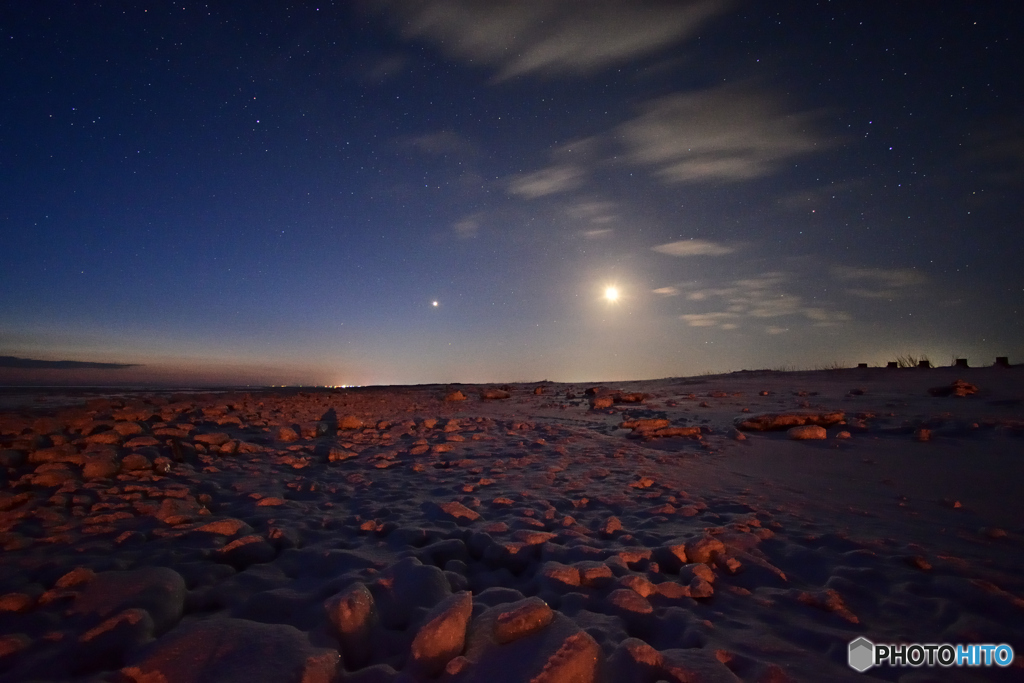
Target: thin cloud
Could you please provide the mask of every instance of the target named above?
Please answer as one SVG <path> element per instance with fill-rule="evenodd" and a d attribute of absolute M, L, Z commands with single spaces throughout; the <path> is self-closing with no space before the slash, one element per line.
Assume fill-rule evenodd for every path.
<path fill-rule="evenodd" d="M 575 189 L 581 185 L 584 173 L 580 167 L 571 165 L 556 165 L 516 177 L 509 183 L 509 192 L 518 195 L 531 199 Z"/>
<path fill-rule="evenodd" d="M 877 299 L 892 299 L 910 294 L 928 282 L 928 278 L 923 274 L 913 269 L 898 269 L 864 268 L 841 266 L 833 266 L 831 270 L 832 277 L 841 282 L 852 283 L 844 291 L 848 294 L 862 298 Z"/>
<path fill-rule="evenodd" d="M 826 208 L 831 200 L 845 199 L 853 192 L 864 189 L 868 183 L 863 179 L 854 179 L 840 182 L 833 181 L 815 188 L 802 190 L 782 195 L 776 201 L 777 205 L 785 209 L 804 211 L 814 209 Z"/>
<path fill-rule="evenodd" d="M 605 132 L 566 144 L 553 153 L 548 167 L 513 180 L 513 193 L 533 196 L 580 187 L 584 180 L 584 170 L 600 165 L 628 163 L 653 168 L 654 174 L 669 183 L 733 183 L 771 176 L 800 156 L 823 150 L 835 144 L 837 140 L 819 133 L 814 129 L 821 112 L 790 113 L 777 96 L 745 86 L 725 86 L 714 89 L 670 95 L 647 103 L 639 116 Z M 528 195 L 536 183 L 537 195 Z"/>
<path fill-rule="evenodd" d="M 405 37 L 426 39 L 454 59 L 495 68 L 497 81 L 528 74 L 552 75 L 590 73 L 639 58 L 689 38 L 709 19 L 725 11 L 733 4 L 731 0 L 650 0 L 624 3 L 617 0 L 592 0 L 584 4 L 573 0 L 518 0 L 514 2 L 493 0 L 378 0 L 373 4 L 391 13 Z"/>
<path fill-rule="evenodd" d="M 677 296 L 681 293 L 678 288 L 673 286 L 666 286 L 668 287 L 663 287 L 652 290 L 652 293 L 668 297 L 671 296 Z"/>
<path fill-rule="evenodd" d="M 11 356 L 0 356 L 0 368 L 35 369 L 50 369 L 67 370 L 90 369 L 123 369 L 139 366 L 137 364 L 91 362 L 66 360 L 54 361 L 22 358 Z"/>
<path fill-rule="evenodd" d="M 656 252 L 679 257 L 704 256 L 718 256 L 734 253 L 735 249 L 723 244 L 701 239 L 690 239 L 658 245 L 652 248 Z"/>
<path fill-rule="evenodd" d="M 597 239 L 611 236 L 614 231 L 610 228 L 604 228 L 602 229 L 597 229 L 582 231 L 582 236 L 587 239 Z"/>
<path fill-rule="evenodd" d="M 813 307 L 804 307 L 800 312 L 808 319 L 814 321 L 816 326 L 829 326 L 844 322 L 851 320 L 851 316 L 844 312 L 833 312 L 823 308 Z"/>
<path fill-rule="evenodd" d="M 794 315 L 801 313 L 801 302 L 799 297 L 780 295 L 780 298 L 751 299 L 745 311 L 748 315 L 758 318 L 770 318 Z M 742 304 L 735 305 L 738 309 Z"/>
<path fill-rule="evenodd" d="M 454 223 L 453 228 L 457 235 L 462 238 L 472 238 L 477 236 L 479 232 L 480 226 L 479 215 L 474 215 Z"/>
<path fill-rule="evenodd" d="M 606 224 L 614 221 L 618 216 L 614 213 L 617 205 L 613 202 L 596 200 L 594 201 L 586 201 L 580 202 L 568 207 L 567 212 L 569 216 L 575 219 L 586 221 L 593 224 Z"/>
<path fill-rule="evenodd" d="M 756 277 L 738 280 L 734 283 L 739 288 L 753 292 L 764 292 L 779 287 L 789 281 L 790 277 L 786 273 L 780 272 L 769 272 Z"/>
<path fill-rule="evenodd" d="M 655 167 L 657 175 L 670 182 L 738 182 L 768 176 L 778 171 L 784 163 L 795 157 L 819 150 L 832 144 L 827 138 L 811 132 L 817 113 L 789 113 L 776 96 L 739 86 L 725 86 L 699 92 L 675 94 L 650 102 L 640 116 L 621 125 L 617 131 L 626 148 L 627 156 L 632 162 Z"/>
<path fill-rule="evenodd" d="M 725 312 L 711 312 L 713 313 L 691 314 L 684 314 L 680 316 L 689 326 L 696 327 L 712 327 L 719 326 L 723 320 L 737 318 L 737 314 Z"/>
<path fill-rule="evenodd" d="M 690 301 L 717 301 L 721 309 L 717 311 L 685 314 L 680 317 L 692 327 L 719 327 L 723 329 L 735 329 L 743 319 L 764 320 L 783 318 L 803 318 L 815 327 L 832 327 L 851 320 L 851 316 L 846 312 L 834 310 L 821 306 L 808 306 L 801 297 L 791 294 L 784 286 L 789 280 L 787 274 L 775 272 L 752 278 L 736 280 L 729 287 L 709 288 L 687 293 L 686 299 Z M 766 328 L 771 335 L 790 329 L 777 325 Z"/>

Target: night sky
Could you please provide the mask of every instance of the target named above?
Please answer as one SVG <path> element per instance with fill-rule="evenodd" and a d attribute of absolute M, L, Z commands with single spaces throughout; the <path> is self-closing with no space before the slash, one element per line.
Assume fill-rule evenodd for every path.
<path fill-rule="evenodd" d="M 811 368 L 925 354 L 939 366 L 961 356 L 980 366 L 1003 354 L 1024 362 L 1024 46 L 1024 5 L 1018 2 L 606 1 L 592 0 L 296 2 L 249 0 L 242 2 L 9 2 L 0 11 L 0 356 L 130 367 L 42 370 L 5 368 L 6 382 L 336 384 L 641 379 L 760 368 Z"/>

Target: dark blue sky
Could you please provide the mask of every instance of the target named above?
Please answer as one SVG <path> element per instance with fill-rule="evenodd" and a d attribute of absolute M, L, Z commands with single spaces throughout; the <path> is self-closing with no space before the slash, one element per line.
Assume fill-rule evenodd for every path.
<path fill-rule="evenodd" d="M 81 381 L 310 383 L 341 384 L 646 378 L 751 368 L 885 361 L 907 353 L 988 364 L 997 355 L 1023 356 L 1024 56 L 1024 8 L 1013 2 L 890 3 L 703 1 L 646 2 L 383 0 L 362 2 L 10 2 L 0 9 L 0 355 L 141 365 L 92 375 Z M 622 293 L 615 303 L 602 298 L 610 284 Z"/>

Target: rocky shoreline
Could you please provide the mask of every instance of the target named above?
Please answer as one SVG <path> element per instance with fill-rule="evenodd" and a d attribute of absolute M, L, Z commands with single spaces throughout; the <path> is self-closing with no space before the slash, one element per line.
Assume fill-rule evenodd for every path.
<path fill-rule="evenodd" d="M 985 369 L 968 374 L 976 392 L 965 392 L 952 371 L 755 373 L 591 386 L 551 384 L 175 394 L 137 391 L 114 397 L 23 405 L 0 414 L 0 681 L 542 681 L 790 681 L 861 679 L 846 663 L 846 644 L 860 635 L 891 641 L 1024 643 L 1024 529 L 1011 482 L 1024 471 L 1021 379 L 1014 370 Z M 1020 659 L 1009 670 L 958 670 L 959 681 L 1020 677 Z"/>

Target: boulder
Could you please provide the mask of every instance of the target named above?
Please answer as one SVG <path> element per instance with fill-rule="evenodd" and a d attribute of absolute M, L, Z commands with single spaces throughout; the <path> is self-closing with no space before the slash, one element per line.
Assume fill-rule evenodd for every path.
<path fill-rule="evenodd" d="M 122 436 L 124 437 L 135 436 L 143 433 L 144 431 L 143 427 L 136 422 L 126 421 L 124 422 L 118 422 L 113 425 L 112 429 Z"/>
<path fill-rule="evenodd" d="M 345 415 L 339 422 L 339 428 L 343 430 L 353 430 L 362 429 L 364 426 L 364 421 L 360 418 L 354 415 Z"/>
<path fill-rule="evenodd" d="M 821 440 L 827 438 L 827 433 L 824 427 L 816 425 L 804 425 L 793 427 L 787 430 L 788 438 L 794 440 Z"/>
<path fill-rule="evenodd" d="M 27 635 L 19 633 L 0 636 L 0 663 L 4 663 L 3 660 L 7 657 L 15 654 L 30 647 L 33 641 Z"/>
<path fill-rule="evenodd" d="M 439 505 L 433 504 L 429 504 L 431 517 L 442 518 L 447 518 L 453 520 L 458 524 L 463 525 L 468 524 L 480 519 L 480 514 L 460 503 L 456 501 L 451 501 Z"/>
<path fill-rule="evenodd" d="M 159 507 L 151 511 L 152 515 L 162 522 L 171 526 L 191 521 L 200 514 L 201 507 L 195 498 L 189 496 L 183 499 L 175 498 L 164 498 L 161 502 Z"/>
<path fill-rule="evenodd" d="M 509 391 L 495 388 L 481 390 L 481 398 L 484 400 L 498 400 L 509 399 L 511 395 Z"/>
<path fill-rule="evenodd" d="M 371 630 L 378 621 L 373 597 L 364 584 L 356 582 L 342 592 L 328 599 L 324 604 L 325 611 L 339 641 L 346 665 L 350 668 L 357 668 L 367 665 L 371 655 Z"/>
<path fill-rule="evenodd" d="M 36 472 L 31 479 L 31 483 L 36 486 L 45 487 L 56 487 L 61 486 L 68 482 L 77 481 L 77 474 L 67 466 L 59 463 L 48 463 L 37 468 Z"/>
<path fill-rule="evenodd" d="M 74 447 L 70 445 L 64 445 L 34 450 L 29 454 L 27 459 L 29 463 L 37 464 L 51 462 L 74 462 L 76 451 Z M 20 451 L 10 451 L 17 454 Z M 22 458 L 20 464 L 24 462 L 24 458 Z M 7 465 L 10 466 L 18 466 L 16 465 Z"/>
<path fill-rule="evenodd" d="M 424 623 L 418 631 L 411 645 L 411 658 L 413 667 L 428 676 L 435 676 L 443 671 L 448 662 L 464 650 L 467 628 L 472 611 L 472 596 L 467 590 L 450 596 L 435 607 L 427 616 Z"/>
<path fill-rule="evenodd" d="M 128 571 L 109 571 L 99 573 L 86 583 L 71 608 L 70 613 L 102 620 L 131 608 L 144 609 L 152 618 L 155 633 L 162 633 L 175 624 L 182 616 L 187 591 L 184 579 L 174 570 L 163 567 L 147 567 Z"/>
<path fill-rule="evenodd" d="M 725 548 L 723 543 L 719 539 L 709 536 L 685 543 L 685 556 L 690 563 L 701 563 L 706 564 L 711 562 L 717 554 L 724 552 Z"/>
<path fill-rule="evenodd" d="M 221 536 L 230 537 L 242 532 L 251 532 L 252 528 L 248 524 L 241 520 L 233 518 L 226 518 L 208 523 L 194 530 L 196 531 Z"/>
<path fill-rule="evenodd" d="M 77 567 L 60 577 L 53 586 L 59 589 L 67 589 L 87 583 L 95 578 L 96 574 L 94 571 L 86 567 Z"/>
<path fill-rule="evenodd" d="M 123 458 L 121 462 L 121 468 L 126 471 L 140 471 L 151 470 L 153 466 L 149 458 L 140 453 L 130 453 Z"/>
<path fill-rule="evenodd" d="M 521 601 L 510 604 L 500 604 L 485 610 L 472 622 L 464 658 L 457 659 L 460 681 L 464 683 L 517 683 L 521 681 L 536 683 L 595 683 L 602 665 L 601 649 L 596 641 L 569 618 L 557 612 L 553 612 L 549 622 L 544 611 L 540 606 L 526 608 L 524 615 L 532 614 L 541 621 L 524 620 L 523 625 L 527 630 L 511 640 L 500 642 L 494 637 L 503 630 L 495 624 L 505 615 L 520 611 L 529 601 Z"/>
<path fill-rule="evenodd" d="M 116 445 L 120 444 L 123 438 L 119 433 L 111 429 L 111 430 L 104 431 L 92 434 L 86 437 L 84 441 L 88 444 L 99 444 Z"/>
<path fill-rule="evenodd" d="M 285 442 L 291 442 L 298 441 L 300 437 L 297 431 L 290 427 L 282 427 L 277 430 L 276 438 L 280 441 Z"/>
<path fill-rule="evenodd" d="M 441 569 L 435 566 L 423 564 L 414 558 L 408 557 L 390 566 L 370 588 L 382 625 L 387 628 L 403 628 L 415 622 L 423 607 L 429 610 L 448 598 L 452 593 L 447 577 Z"/>
<path fill-rule="evenodd" d="M 793 427 L 807 425 L 816 425 L 824 427 L 831 426 L 844 420 L 846 414 L 841 411 L 829 411 L 825 412 L 810 412 L 770 413 L 753 416 L 737 418 L 736 423 L 737 429 L 748 431 L 780 431 L 787 430 Z"/>
<path fill-rule="evenodd" d="M 507 644 L 536 632 L 548 626 L 554 618 L 554 614 L 548 604 L 538 597 L 531 597 L 512 604 L 501 605 L 506 610 L 499 613 L 494 621 L 493 640 L 499 644 Z"/>
<path fill-rule="evenodd" d="M 138 608 L 130 608 L 120 612 L 87 631 L 79 637 L 75 654 L 74 669 L 83 672 L 97 669 L 118 667 L 122 663 L 124 655 L 134 651 L 152 640 L 154 628 L 153 619 L 146 610 Z"/>
<path fill-rule="evenodd" d="M 650 431 L 667 427 L 671 424 L 669 420 L 661 418 L 647 418 L 643 419 L 625 420 L 619 426 L 620 429 L 630 429 L 634 431 Z"/>
<path fill-rule="evenodd" d="M 957 378 L 951 385 L 931 388 L 928 391 L 930 395 L 937 397 L 945 397 L 950 396 L 959 397 L 963 397 L 976 394 L 978 391 L 978 387 Z"/>
<path fill-rule="evenodd" d="M 609 658 L 610 680 L 623 681 L 653 681 L 663 679 L 662 672 L 663 658 L 660 652 L 644 641 L 637 638 L 630 637 L 621 642 Z"/>
<path fill-rule="evenodd" d="M 197 434 L 192 438 L 195 442 L 203 444 L 207 446 L 219 446 L 231 440 L 231 438 L 227 433 L 219 432 L 213 433 Z"/>
<path fill-rule="evenodd" d="M 131 656 L 122 674 L 135 683 L 148 683 L 154 681 L 172 681 L 176 683 L 205 683 L 211 681 L 222 683 L 328 683 L 333 680 L 339 665 L 339 657 L 337 651 L 314 648 L 305 633 L 289 625 L 259 623 L 243 619 L 214 617 L 184 623 Z"/>
<path fill-rule="evenodd" d="M 637 614 L 649 614 L 653 612 L 653 608 L 647 599 L 631 589 L 625 588 L 620 588 L 612 591 L 606 598 L 609 603 L 623 612 Z"/>
<path fill-rule="evenodd" d="M 272 561 L 276 556 L 277 550 L 260 535 L 252 534 L 238 539 L 226 545 L 217 552 L 217 559 L 231 565 L 240 570 L 253 564 L 258 564 Z"/>

